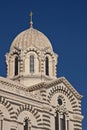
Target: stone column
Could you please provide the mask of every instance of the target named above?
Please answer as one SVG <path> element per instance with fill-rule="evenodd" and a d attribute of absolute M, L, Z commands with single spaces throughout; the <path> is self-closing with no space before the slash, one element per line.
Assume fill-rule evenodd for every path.
<path fill-rule="evenodd" d="M 0 130 L 3 130 L 3 118 L 4 117 L 0 116 Z"/>
<path fill-rule="evenodd" d="M 31 130 L 31 122 L 32 121 L 28 120 L 28 130 Z"/>
<path fill-rule="evenodd" d="M 1 118 L 0 120 L 0 130 L 1 130 Z"/>
<path fill-rule="evenodd" d="M 67 130 L 69 130 L 69 120 L 67 120 Z"/>
<path fill-rule="evenodd" d="M 67 128 L 67 119 L 65 115 L 65 130 L 69 130 Z"/>
<path fill-rule="evenodd" d="M 61 123 L 62 113 L 59 113 L 59 130 L 61 130 Z"/>

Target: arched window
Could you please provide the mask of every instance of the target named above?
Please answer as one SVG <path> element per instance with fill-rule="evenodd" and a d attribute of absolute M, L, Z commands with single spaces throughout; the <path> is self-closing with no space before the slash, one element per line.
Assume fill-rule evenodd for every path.
<path fill-rule="evenodd" d="M 25 119 L 24 124 L 24 130 L 29 130 L 28 127 L 28 119 Z"/>
<path fill-rule="evenodd" d="M 65 115 L 63 114 L 61 118 L 58 111 L 56 111 L 55 116 L 55 130 L 66 130 L 66 124 Z M 67 129 L 68 130 L 68 126 Z"/>
<path fill-rule="evenodd" d="M 34 73 L 34 56 L 32 54 L 30 57 L 30 73 Z"/>
<path fill-rule="evenodd" d="M 46 57 L 45 62 L 45 71 L 46 75 L 49 75 L 49 61 L 48 57 Z"/>
<path fill-rule="evenodd" d="M 18 57 L 16 55 L 15 60 L 15 76 L 18 75 Z"/>
<path fill-rule="evenodd" d="M 58 112 L 56 112 L 55 115 L 55 130 L 59 130 L 59 119 Z"/>
<path fill-rule="evenodd" d="M 65 115 L 63 113 L 63 118 L 61 120 L 61 130 L 66 130 L 65 119 Z"/>
<path fill-rule="evenodd" d="M 31 121 L 29 119 L 25 119 L 24 122 L 24 129 L 22 130 L 31 130 Z"/>

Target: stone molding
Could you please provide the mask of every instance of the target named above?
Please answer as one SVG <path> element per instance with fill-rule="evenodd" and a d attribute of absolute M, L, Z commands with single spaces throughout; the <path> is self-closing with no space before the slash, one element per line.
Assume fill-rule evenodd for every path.
<path fill-rule="evenodd" d="M 51 87 L 56 85 L 60 83 L 64 83 L 67 88 L 80 100 L 82 97 L 83 96 L 79 94 L 74 88 L 64 77 L 58 78 L 58 79 L 47 82 L 42 82 L 32 86 L 28 88 L 27 89 L 24 85 L 16 83 L 15 82 L 5 78 L 0 77 L 0 83 L 1 83 L 8 86 L 17 88 L 18 89 L 25 91 L 34 91 L 44 87 L 48 89 L 48 88 L 52 88 Z"/>

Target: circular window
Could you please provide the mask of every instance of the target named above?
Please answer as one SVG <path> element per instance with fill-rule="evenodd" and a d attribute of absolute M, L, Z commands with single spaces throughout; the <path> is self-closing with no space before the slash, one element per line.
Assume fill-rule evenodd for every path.
<path fill-rule="evenodd" d="M 62 105 L 62 101 L 59 97 L 58 102 L 59 103 L 57 104 Z"/>

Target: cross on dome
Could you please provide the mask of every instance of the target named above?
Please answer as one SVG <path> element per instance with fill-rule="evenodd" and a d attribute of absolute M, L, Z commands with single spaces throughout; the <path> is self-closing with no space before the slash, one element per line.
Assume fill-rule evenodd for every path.
<path fill-rule="evenodd" d="M 33 23 L 32 18 L 33 15 L 32 10 L 29 15 L 30 17 L 30 28 L 33 27 Z"/>

